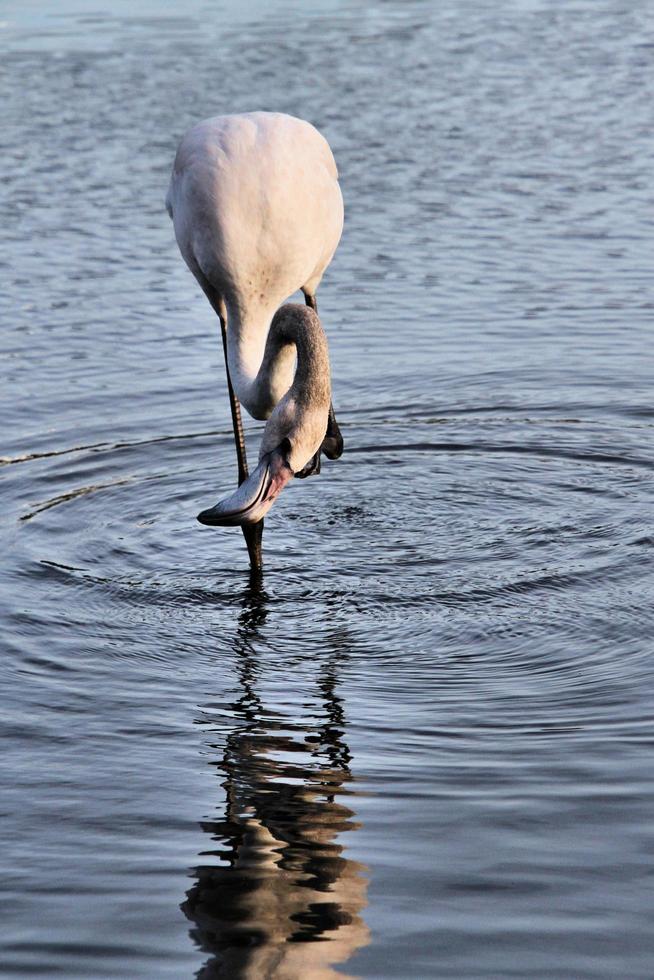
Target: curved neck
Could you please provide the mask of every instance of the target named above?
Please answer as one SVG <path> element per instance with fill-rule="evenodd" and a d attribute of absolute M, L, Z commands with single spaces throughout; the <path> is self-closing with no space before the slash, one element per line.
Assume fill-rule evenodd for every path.
<path fill-rule="evenodd" d="M 268 418 L 274 407 L 292 383 L 295 363 L 295 344 L 277 342 L 274 350 L 270 349 L 275 339 L 271 322 L 275 310 L 265 306 L 249 306 L 245 309 L 227 304 L 227 355 L 230 378 L 238 399 L 252 417 L 262 420 Z"/>
<path fill-rule="evenodd" d="M 238 398 L 253 418 L 267 419 L 283 396 L 291 389 L 296 400 L 301 403 L 316 394 L 316 386 L 329 385 L 329 364 L 326 340 L 318 318 L 314 311 L 300 304 L 286 304 L 276 312 L 268 329 L 270 311 L 265 307 L 249 312 L 247 317 L 240 316 L 238 310 L 228 310 L 227 351 L 230 376 Z"/>

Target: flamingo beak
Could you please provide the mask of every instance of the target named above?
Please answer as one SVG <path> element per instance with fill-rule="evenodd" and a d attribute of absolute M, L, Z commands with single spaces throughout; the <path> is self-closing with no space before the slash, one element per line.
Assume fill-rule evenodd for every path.
<path fill-rule="evenodd" d="M 200 523 L 211 526 L 233 526 L 258 523 L 266 514 L 283 488 L 293 477 L 293 473 L 282 451 L 278 448 L 263 456 L 257 467 L 252 473 L 233 493 L 219 501 L 215 506 L 200 513 L 197 518 Z"/>

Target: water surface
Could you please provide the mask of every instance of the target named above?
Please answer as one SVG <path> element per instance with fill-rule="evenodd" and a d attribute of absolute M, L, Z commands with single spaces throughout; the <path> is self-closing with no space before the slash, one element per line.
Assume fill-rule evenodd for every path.
<path fill-rule="evenodd" d="M 122 978 L 241 977 L 648 978 L 652 976 L 653 712 L 652 197 L 654 19 L 646 2 L 337 2 L 240 5 L 202 3 L 102 4 L 7 4 L 3 14 L 2 247 L 3 572 L 3 976 Z M 218 324 L 178 254 L 163 201 L 176 141 L 192 122 L 217 112 L 275 108 L 308 118 L 328 136 L 338 161 L 346 205 L 346 233 L 318 297 L 331 348 L 335 402 L 347 445 L 343 459 L 284 492 L 266 522 L 264 579 L 250 582 L 240 532 L 200 528 L 194 517 L 236 480 Z M 248 424 L 253 455 L 261 427 Z"/>

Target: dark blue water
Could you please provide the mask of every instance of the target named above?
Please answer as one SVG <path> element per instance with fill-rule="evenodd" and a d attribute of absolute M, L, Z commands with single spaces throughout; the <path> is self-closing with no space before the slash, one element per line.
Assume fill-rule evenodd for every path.
<path fill-rule="evenodd" d="M 647 978 L 653 976 L 654 766 L 652 351 L 652 206 L 654 15 L 648 2 L 341 2 L 222 5 L 191 0 L 180 9 L 154 0 L 142 6 L 67 3 L 56 6 L 11 2 L 3 8 L 1 268 L 2 432 L 2 883 L 3 977 L 230 978 Z M 346 205 L 345 236 L 318 295 L 331 349 L 334 399 L 347 445 L 343 459 L 284 492 L 266 522 L 264 578 L 251 583 L 240 531 L 200 528 L 194 515 L 235 483 L 235 470 L 218 323 L 178 254 L 163 202 L 176 142 L 192 122 L 215 113 L 278 109 L 312 120 L 328 137 L 338 162 Z M 253 456 L 261 427 L 248 423 Z"/>

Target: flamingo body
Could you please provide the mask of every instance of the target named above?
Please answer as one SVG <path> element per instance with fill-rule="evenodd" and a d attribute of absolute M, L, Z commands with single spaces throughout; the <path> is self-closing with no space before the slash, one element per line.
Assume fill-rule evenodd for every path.
<path fill-rule="evenodd" d="M 340 240 L 343 224 L 343 204 L 334 157 L 325 138 L 309 123 L 281 113 L 254 112 L 241 115 L 220 116 L 198 123 L 183 138 L 178 149 L 166 203 L 174 223 L 176 239 L 186 263 L 204 288 L 208 282 L 225 303 L 228 328 L 228 367 L 237 396 L 254 417 L 265 419 L 290 385 L 293 375 L 293 356 L 278 358 L 269 398 L 262 404 L 253 384 L 260 369 L 270 322 L 279 305 L 298 289 L 313 297 Z"/>
<path fill-rule="evenodd" d="M 293 476 L 319 472 L 320 449 L 333 460 L 342 452 L 342 440 L 331 406 L 330 374 L 326 338 L 315 309 L 315 292 L 340 240 L 343 224 L 343 205 L 334 158 L 326 140 L 307 122 L 279 113 L 254 112 L 242 115 L 219 116 L 199 123 L 184 136 L 177 151 L 166 202 L 181 254 L 220 316 L 225 343 L 231 403 L 241 483 L 238 490 L 198 516 L 202 524 L 259 524 L 279 492 Z M 248 477 L 238 403 L 233 394 L 256 419 L 268 419 L 261 444 L 258 468 Z M 301 288 L 310 307 L 279 304 Z"/>

